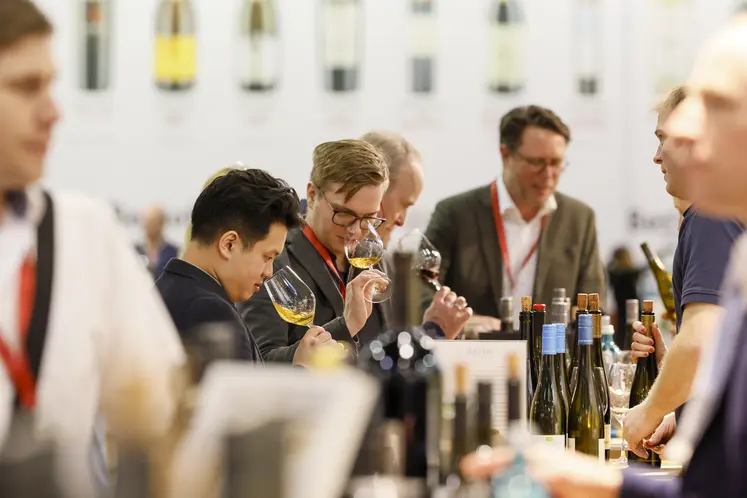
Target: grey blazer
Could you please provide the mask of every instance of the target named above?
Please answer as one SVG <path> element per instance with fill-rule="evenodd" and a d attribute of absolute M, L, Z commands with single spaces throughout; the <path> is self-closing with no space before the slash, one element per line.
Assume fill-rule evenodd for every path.
<path fill-rule="evenodd" d="M 466 298 L 476 314 L 499 317 L 499 301 L 503 293 L 503 265 L 492 208 L 490 185 L 485 185 L 438 202 L 425 233 L 442 255 L 441 282 Z M 573 303 L 578 292 L 599 292 L 603 304 L 606 290 L 605 270 L 599 256 L 594 213 L 587 204 L 556 192 L 557 209 L 549 218 L 542 233 L 538 249 L 538 260 L 532 302 L 550 304 L 554 288 L 565 288 Z M 429 304 L 433 295 L 433 289 L 425 288 L 423 292 L 423 308 Z"/>

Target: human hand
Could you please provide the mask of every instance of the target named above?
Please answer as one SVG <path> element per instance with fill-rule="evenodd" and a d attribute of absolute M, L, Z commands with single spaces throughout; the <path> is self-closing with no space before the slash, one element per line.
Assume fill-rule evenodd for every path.
<path fill-rule="evenodd" d="M 386 286 L 390 283 L 386 278 L 385 274 L 377 270 L 365 270 L 348 283 L 346 289 L 345 305 L 343 314 L 346 324 L 352 338 L 361 330 L 372 313 L 373 305 L 370 301 L 370 295 L 373 291 L 373 285 L 367 286 L 370 281 L 380 285 Z"/>
<path fill-rule="evenodd" d="M 622 474 L 619 470 L 600 464 L 598 459 L 575 452 L 570 452 L 549 447 L 540 444 L 529 448 L 525 454 L 531 477 L 544 486 L 553 498 L 618 498 L 622 484 Z"/>
<path fill-rule="evenodd" d="M 651 450 L 660 455 L 662 454 L 667 443 L 674 435 L 677 426 L 675 414 L 671 413 L 664 417 L 661 423 L 654 432 L 649 439 L 644 439 L 643 446 L 647 449 Z"/>
<path fill-rule="evenodd" d="M 465 336 L 471 337 L 483 332 L 488 332 L 500 330 L 501 324 L 500 319 L 493 317 L 481 315 L 472 315 L 463 327 Z"/>
<path fill-rule="evenodd" d="M 648 457 L 648 452 L 644 447 L 643 440 L 652 436 L 662 422 L 662 417 L 655 414 L 646 400 L 638 405 L 630 409 L 625 416 L 623 429 L 624 433 L 623 436 L 627 442 L 630 451 L 643 458 Z"/>
<path fill-rule="evenodd" d="M 329 332 L 318 326 L 312 326 L 305 334 L 295 352 L 292 364 L 297 365 L 310 366 L 314 348 L 323 345 L 330 345 L 336 343 Z"/>
<path fill-rule="evenodd" d="M 651 337 L 648 336 L 645 326 L 639 320 L 632 324 L 634 331 L 633 338 L 633 342 L 631 346 L 633 358 L 646 358 L 650 353 L 655 353 L 657 366 L 660 366 L 663 359 L 667 351 L 666 343 L 665 345 L 659 329 L 658 324 L 654 323 L 651 332 Z"/>
<path fill-rule="evenodd" d="M 491 448 L 487 446 L 482 446 L 476 451 L 465 456 L 460 463 L 460 470 L 464 476 L 477 479 L 488 479 L 496 473 L 502 472 L 512 463 L 515 457 L 515 453 L 510 447 L 501 447 Z"/>
<path fill-rule="evenodd" d="M 447 339 L 453 339 L 458 335 L 473 313 L 472 309 L 468 307 L 464 297 L 458 296 L 446 286 L 442 286 L 436 293 L 431 304 L 426 310 L 423 317 L 423 321 L 436 323 L 443 331 Z"/>

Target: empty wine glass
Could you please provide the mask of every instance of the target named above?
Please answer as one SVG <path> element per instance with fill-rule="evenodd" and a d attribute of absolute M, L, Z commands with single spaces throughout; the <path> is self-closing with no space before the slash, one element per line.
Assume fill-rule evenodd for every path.
<path fill-rule="evenodd" d="M 442 260 L 440 253 L 425 235 L 420 230 L 416 229 L 403 237 L 398 242 L 398 249 L 411 253 L 414 255 L 412 268 L 417 271 L 425 282 L 431 285 L 437 290 L 441 289 L 441 284 L 438 277 Z"/>
<path fill-rule="evenodd" d="M 309 288 L 290 267 L 286 266 L 279 270 L 270 278 L 263 283 L 276 310 L 282 319 L 291 324 L 308 327 L 312 325 L 315 313 L 315 296 Z"/>
<path fill-rule="evenodd" d="M 361 269 L 371 269 L 380 262 L 385 253 L 385 247 L 382 239 L 371 224 L 367 224 L 367 229 L 364 236 L 360 239 L 348 238 L 345 245 L 345 251 L 348 261 L 353 267 Z M 376 303 L 380 303 L 385 301 L 391 297 L 392 288 L 390 279 L 384 277 L 388 283 L 384 284 L 374 281 L 369 282 L 364 290 L 365 297 L 369 302 Z"/>
<path fill-rule="evenodd" d="M 635 365 L 631 363 L 622 363 L 618 362 L 611 365 L 609 379 L 609 391 L 610 407 L 611 413 L 620 424 L 622 437 L 622 444 L 620 457 L 611 463 L 623 466 L 627 465 L 628 461 L 627 456 L 627 443 L 624 437 L 624 418 L 629 408 L 630 393 L 635 372 Z"/>

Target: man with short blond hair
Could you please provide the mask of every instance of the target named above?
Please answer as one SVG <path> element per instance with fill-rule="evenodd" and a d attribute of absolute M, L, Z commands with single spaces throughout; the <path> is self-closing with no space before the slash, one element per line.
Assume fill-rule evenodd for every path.
<path fill-rule="evenodd" d="M 313 152 L 313 164 L 307 189 L 307 204 L 306 227 L 289 231 L 284 251 L 274 261 L 274 271 L 290 265 L 316 297 L 315 321 L 335 340 L 353 343 L 357 347 L 381 333 L 386 325 L 379 305 L 374 305 L 364 297 L 364 288 L 369 281 L 379 280 L 382 284 L 380 271 L 369 270 L 360 272 L 348 283 L 348 264 L 345 253 L 345 241 L 349 238 L 362 239 L 369 225 L 378 228 L 383 221 L 378 214 L 383 195 L 388 186 L 389 174 L 386 160 L 377 148 L 361 140 L 339 140 L 319 144 Z M 266 289 L 263 285 L 258 293 L 240 305 L 243 318 L 256 341 L 264 360 L 305 365 L 308 358 L 306 343 L 315 339 L 308 337 L 307 327 L 283 322 L 276 311 Z"/>
<path fill-rule="evenodd" d="M 668 352 L 657 325 L 649 332 L 639 320 L 635 322 L 632 348 L 637 356 L 642 357 L 655 352 L 660 368 L 658 377 L 645 401 L 630 410 L 626 416 L 624 436 L 635 454 L 643 458 L 650 451 L 660 452 L 675 430 L 675 417 L 669 414 L 674 411 L 679 415 L 682 407 L 689 397 L 701 350 L 710 342 L 722 310 L 720 304 L 722 283 L 731 248 L 744 229 L 736 220 L 719 220 L 705 216 L 691 203 L 685 161 L 687 151 L 684 144 L 671 140 L 664 129 L 664 123 L 687 97 L 685 86 L 677 86 L 655 108 L 659 116 L 655 133 L 660 143 L 652 161 L 661 167 L 668 193 L 677 199 L 682 218 L 679 229 L 678 242 L 673 261 L 673 288 L 676 316 L 676 336 Z"/>

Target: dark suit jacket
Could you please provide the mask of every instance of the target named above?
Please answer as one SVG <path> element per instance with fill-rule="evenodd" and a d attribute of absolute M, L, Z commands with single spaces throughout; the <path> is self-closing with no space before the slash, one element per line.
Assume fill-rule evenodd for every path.
<path fill-rule="evenodd" d="M 154 279 L 158 279 L 163 272 L 167 264 L 172 258 L 176 258 L 178 255 L 178 248 L 174 245 L 164 241 L 164 244 L 159 251 L 157 261 L 152 265 L 148 264 L 148 269 L 152 274 Z M 136 247 L 136 251 L 143 257 L 147 258 L 147 253 L 144 245 L 139 243 Z"/>
<path fill-rule="evenodd" d="M 235 329 L 239 341 L 238 354 L 240 358 L 262 363 L 262 359 L 254 340 L 248 330 L 234 304 L 230 300 L 224 289 L 215 279 L 199 268 L 180 259 L 173 258 L 166 266 L 163 273 L 155 283 L 180 334 L 184 338 L 197 326 L 216 323 L 231 324 Z"/>
<path fill-rule="evenodd" d="M 306 284 L 315 295 L 316 301 L 314 324 L 320 325 L 331 334 L 332 338 L 338 341 L 351 341 L 351 337 L 343 316 L 344 303 L 337 284 L 322 258 L 300 229 L 292 229 L 288 235 L 284 251 L 276 258 L 273 266 L 275 271 L 289 265 Z M 309 328 L 290 324 L 280 319 L 264 286 L 249 300 L 240 304 L 238 308 L 251 334 L 255 337 L 263 358 L 268 361 L 283 362 L 292 362 L 298 344 Z M 372 315 L 356 337 L 360 344 L 366 344 L 385 330 L 388 325 L 381 306 L 375 303 Z"/>
<path fill-rule="evenodd" d="M 441 282 L 466 299 L 476 314 L 498 317 L 500 299 L 503 294 L 503 265 L 493 213 L 490 184 L 446 199 L 438 203 L 428 225 L 426 235 L 442 255 Z M 606 289 L 605 270 L 599 257 L 594 212 L 587 204 L 556 192 L 557 209 L 549 218 L 542 233 L 538 249 L 538 260 L 532 302 L 551 304 L 553 288 L 564 288 L 574 302 L 577 292 L 600 293 L 603 304 Z M 433 295 L 433 289 L 426 287 L 423 294 L 423 308 L 429 304 Z"/>

